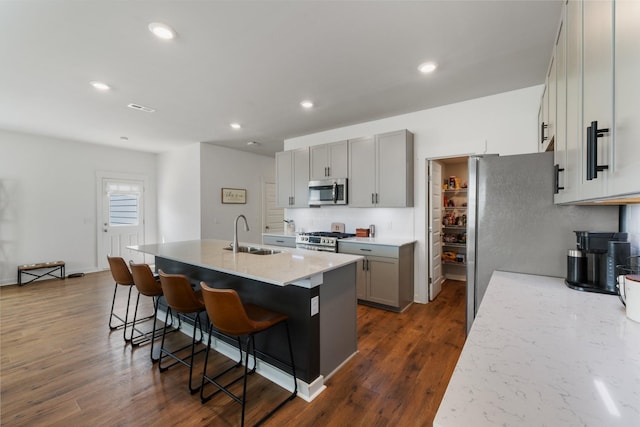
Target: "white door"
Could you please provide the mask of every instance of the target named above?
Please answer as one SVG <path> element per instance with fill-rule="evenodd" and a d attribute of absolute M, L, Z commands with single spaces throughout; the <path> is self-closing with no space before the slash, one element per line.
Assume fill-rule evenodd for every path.
<path fill-rule="evenodd" d="M 263 227 L 263 231 L 268 233 L 275 232 L 282 232 L 284 229 L 284 209 L 276 207 L 276 184 L 273 182 L 263 182 Z"/>
<path fill-rule="evenodd" d="M 98 240 L 98 267 L 108 269 L 107 255 L 123 257 L 127 261 L 132 260 L 139 263 L 144 262 L 144 254 L 126 248 L 127 246 L 144 244 L 144 181 L 103 178 L 101 188 L 101 219 Z"/>
<path fill-rule="evenodd" d="M 442 165 L 436 161 L 429 161 L 428 170 L 429 170 L 428 185 L 428 223 L 429 245 L 428 261 L 429 271 L 428 285 L 429 295 L 429 301 L 433 301 L 440 292 L 444 278 L 442 272 L 442 262 L 441 258 L 442 244 L 441 228 L 442 224 Z"/>

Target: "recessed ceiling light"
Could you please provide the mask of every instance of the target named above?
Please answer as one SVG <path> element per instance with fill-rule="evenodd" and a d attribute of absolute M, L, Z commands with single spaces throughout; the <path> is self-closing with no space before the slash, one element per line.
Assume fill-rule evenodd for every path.
<path fill-rule="evenodd" d="M 127 141 L 130 139 L 126 136 L 122 136 L 119 138 L 123 141 Z"/>
<path fill-rule="evenodd" d="M 151 32 L 156 36 L 161 39 L 166 40 L 170 40 L 175 37 L 175 33 L 173 29 L 167 25 L 162 23 L 151 23 L 148 27 Z"/>
<path fill-rule="evenodd" d="M 105 83 L 97 81 L 91 81 L 90 84 L 96 89 L 100 91 L 107 91 L 111 89 L 110 86 Z"/>
<path fill-rule="evenodd" d="M 422 64 L 418 67 L 418 68 L 421 73 L 427 74 L 433 72 L 437 67 L 436 63 L 431 62 L 427 62 Z"/>
<path fill-rule="evenodd" d="M 234 129 L 241 129 L 241 125 L 238 123 L 231 123 L 230 126 Z"/>
<path fill-rule="evenodd" d="M 261 144 L 255 141 L 248 141 L 246 144 L 250 146 L 256 145 L 260 145 Z"/>
<path fill-rule="evenodd" d="M 300 103 L 300 104 L 303 108 L 308 109 L 312 108 L 314 105 L 312 101 L 308 100 L 305 100 Z"/>

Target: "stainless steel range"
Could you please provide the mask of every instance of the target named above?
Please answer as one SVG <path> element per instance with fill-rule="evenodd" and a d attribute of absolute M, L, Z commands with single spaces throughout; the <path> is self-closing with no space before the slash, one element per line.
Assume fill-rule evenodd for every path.
<path fill-rule="evenodd" d="M 300 233 L 296 238 L 296 248 L 302 249 L 331 252 L 337 252 L 338 244 L 338 240 L 355 236 L 355 234 L 336 232 L 309 232 L 305 233 Z"/>

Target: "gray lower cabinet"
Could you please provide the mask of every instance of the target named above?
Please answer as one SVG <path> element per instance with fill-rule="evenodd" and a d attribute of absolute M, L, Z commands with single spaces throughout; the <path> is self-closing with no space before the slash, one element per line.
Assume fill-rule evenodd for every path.
<path fill-rule="evenodd" d="M 264 234 L 262 238 L 264 246 L 265 245 L 278 246 L 294 248 L 296 247 L 296 237 L 294 236 L 265 235 Z"/>
<path fill-rule="evenodd" d="M 399 246 L 372 244 L 358 242 L 338 241 L 338 252 L 359 255 L 363 255 L 364 259 L 357 263 L 357 297 L 360 302 L 395 311 L 402 311 L 413 301 L 414 289 L 413 275 L 414 267 L 413 243 Z"/>

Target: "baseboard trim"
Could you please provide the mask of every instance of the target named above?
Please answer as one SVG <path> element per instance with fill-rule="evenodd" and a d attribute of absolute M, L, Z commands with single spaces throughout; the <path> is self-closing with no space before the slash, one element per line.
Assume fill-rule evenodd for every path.
<path fill-rule="evenodd" d="M 293 391 L 293 376 L 283 371 L 276 367 L 258 359 L 257 362 L 256 373 L 285 389 L 289 391 Z M 324 384 L 325 378 L 321 375 L 310 384 L 297 378 L 297 396 L 308 402 L 312 401 L 327 388 Z M 224 341 L 219 339 L 214 336 L 212 340 L 211 348 L 233 360 L 237 360 L 239 353 L 237 348 Z M 193 325 L 186 322 L 182 322 L 182 332 L 189 336 L 193 335 Z M 166 312 L 159 308 L 158 313 L 158 319 L 165 320 Z M 208 341 L 208 335 L 205 331 L 203 341 Z"/>

